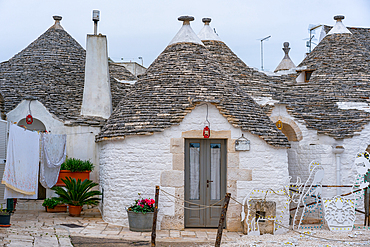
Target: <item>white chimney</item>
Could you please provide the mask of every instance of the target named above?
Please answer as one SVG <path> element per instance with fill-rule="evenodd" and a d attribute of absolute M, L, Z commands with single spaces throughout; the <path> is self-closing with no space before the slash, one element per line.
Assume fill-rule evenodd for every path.
<path fill-rule="evenodd" d="M 107 40 L 106 36 L 101 34 L 97 35 L 97 23 L 99 20 L 100 13 L 94 9 L 93 15 L 94 27 L 94 35 L 87 35 L 86 48 L 85 78 L 84 86 L 83 99 L 81 110 L 81 115 L 86 116 L 94 116 L 101 117 L 106 119 L 109 118 L 112 112 L 112 101 L 110 85 L 110 80 L 108 63 Z"/>

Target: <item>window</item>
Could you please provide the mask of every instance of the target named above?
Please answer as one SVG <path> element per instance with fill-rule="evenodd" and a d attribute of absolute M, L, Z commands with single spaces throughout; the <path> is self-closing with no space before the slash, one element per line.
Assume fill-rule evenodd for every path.
<path fill-rule="evenodd" d="M 314 71 L 305 71 L 305 82 L 308 82 L 313 72 Z"/>

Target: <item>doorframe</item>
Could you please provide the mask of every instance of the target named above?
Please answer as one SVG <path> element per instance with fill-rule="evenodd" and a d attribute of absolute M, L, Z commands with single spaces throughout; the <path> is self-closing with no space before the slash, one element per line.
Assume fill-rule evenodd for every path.
<path fill-rule="evenodd" d="M 174 186 L 161 182 L 161 186 L 168 187 L 174 187 L 174 192 L 180 196 L 181 200 L 185 200 L 184 186 L 185 174 L 185 139 L 203 139 L 203 130 L 187 130 L 180 132 L 180 136 L 170 138 L 170 152 L 172 155 L 172 171 L 162 172 L 161 176 L 165 173 L 171 174 L 171 172 L 177 173 L 178 172 L 182 173 L 182 181 L 179 181 L 178 186 Z M 226 165 L 227 169 L 226 180 L 227 185 L 226 192 L 236 196 L 237 190 L 236 182 L 235 178 L 230 178 L 228 173 L 234 173 L 239 167 L 239 152 L 235 152 L 235 142 L 237 138 L 233 139 L 231 137 L 231 130 L 221 130 L 219 131 L 211 130 L 211 134 L 210 139 L 225 139 L 227 148 L 227 161 Z M 171 226 L 171 229 L 176 229 L 180 230 L 185 228 L 184 206 L 182 202 L 181 204 L 175 204 L 174 207 L 175 212 L 174 216 L 169 216 L 165 215 L 162 219 L 162 226 Z M 226 224 L 227 230 L 230 227 L 235 230 L 242 231 L 238 216 L 233 215 L 228 209 Z M 241 206 L 230 200 L 229 207 L 235 211 L 241 210 Z"/>

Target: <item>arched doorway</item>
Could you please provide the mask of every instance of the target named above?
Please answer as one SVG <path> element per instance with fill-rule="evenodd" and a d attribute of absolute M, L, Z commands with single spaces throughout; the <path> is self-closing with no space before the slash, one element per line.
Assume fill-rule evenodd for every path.
<path fill-rule="evenodd" d="M 287 150 L 288 156 L 288 166 L 289 174 L 292 178 L 291 182 L 292 181 L 296 181 L 297 177 L 298 176 L 302 178 L 302 173 L 305 174 L 306 172 L 306 165 L 300 164 L 299 157 L 300 148 L 299 147 L 299 141 L 303 139 L 302 133 L 300 129 L 296 123 L 292 119 L 280 116 L 274 116 L 270 119 L 276 124 L 279 120 L 282 122 L 282 126 L 281 131 L 287 138 L 291 145 L 291 148 Z"/>
<path fill-rule="evenodd" d="M 285 123 L 284 125 L 284 122 L 281 130 L 286 137 L 287 137 L 288 141 L 298 141 L 297 135 L 293 128 L 289 125 Z"/>
<path fill-rule="evenodd" d="M 46 128 L 44 124 L 39 120 L 35 118 L 33 118 L 33 120 L 32 124 L 28 124 L 26 123 L 26 119 L 24 118 L 19 121 L 17 125 L 22 127 L 26 127 L 28 130 L 44 132 L 46 131 Z M 45 199 L 46 197 L 46 189 L 42 186 L 40 182 L 37 183 L 39 183 L 38 188 L 38 199 Z"/>
<path fill-rule="evenodd" d="M 45 132 L 46 130 L 46 128 L 44 124 L 39 120 L 35 118 L 33 118 L 33 120 L 32 124 L 27 124 L 25 119 L 26 118 L 22 119 L 18 122 L 18 126 L 25 127 L 29 130 L 36 131 Z"/>

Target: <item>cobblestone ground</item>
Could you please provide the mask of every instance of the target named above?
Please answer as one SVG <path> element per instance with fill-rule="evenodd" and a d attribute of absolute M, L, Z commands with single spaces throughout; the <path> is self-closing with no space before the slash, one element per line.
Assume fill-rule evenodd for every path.
<path fill-rule="evenodd" d="M 102 220 L 100 213 L 96 208 L 83 210 L 81 217 L 71 217 L 66 213 L 48 213 L 40 206 L 42 202 L 32 201 L 30 205 L 20 204 L 15 213 L 11 218 L 11 227 L 7 228 L 0 228 L 0 246 L 20 246 L 24 247 L 31 246 L 49 247 L 58 246 L 92 247 L 105 246 L 119 247 L 134 246 L 149 246 L 150 237 L 151 232 L 131 232 L 128 228 L 106 223 Z M 320 247 L 327 246 L 370 246 L 370 231 L 365 229 L 356 229 L 355 231 L 344 233 L 334 233 L 327 230 L 318 230 L 309 232 L 309 237 L 289 230 L 286 234 L 277 235 L 246 236 L 241 233 L 224 231 L 222 238 L 222 246 L 228 247 L 245 246 L 316 246 Z M 157 246 L 170 246 L 174 247 L 191 246 L 214 246 L 217 229 L 187 229 L 182 231 L 176 230 L 157 230 Z M 345 241 L 334 241 L 333 239 Z M 322 238 L 332 239 L 326 240 Z"/>

